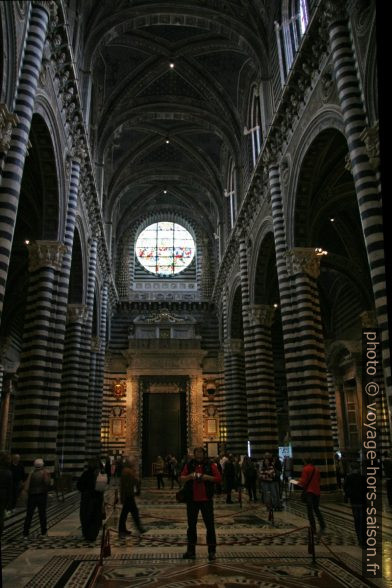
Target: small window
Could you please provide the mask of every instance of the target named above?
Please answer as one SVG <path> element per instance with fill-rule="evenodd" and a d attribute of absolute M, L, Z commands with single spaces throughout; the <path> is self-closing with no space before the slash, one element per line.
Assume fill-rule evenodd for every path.
<path fill-rule="evenodd" d="M 255 166 L 261 149 L 262 140 L 261 125 L 261 118 L 260 103 L 259 96 L 255 88 L 253 88 L 250 108 L 249 125 L 249 132 L 251 136 L 252 148 L 252 155 L 253 167 Z"/>
<path fill-rule="evenodd" d="M 275 22 L 277 45 L 282 86 L 283 85 L 291 67 L 300 44 L 302 38 L 306 31 L 309 21 L 309 17 L 308 0 L 287 0 L 283 2 L 282 11 L 282 20 L 281 24 Z"/>
<path fill-rule="evenodd" d="M 237 206 L 236 183 L 236 172 L 233 161 L 234 160 L 230 159 L 227 184 L 227 188 L 225 191 L 225 195 L 229 200 L 230 227 L 233 228 L 234 226 L 237 214 Z"/>

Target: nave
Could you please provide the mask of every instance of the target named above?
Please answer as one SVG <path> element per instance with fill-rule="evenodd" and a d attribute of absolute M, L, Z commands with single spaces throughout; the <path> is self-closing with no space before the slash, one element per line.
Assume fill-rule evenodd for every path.
<path fill-rule="evenodd" d="M 112 486 L 106 494 L 107 510 L 107 526 L 110 532 L 111 555 L 103 559 L 103 567 L 97 570 L 100 554 L 101 533 L 95 543 L 89 543 L 82 538 L 79 519 L 79 492 L 66 494 L 64 502 L 51 493 L 48 505 L 49 536 L 40 538 L 38 517 L 34 518 L 29 541 L 22 542 L 23 508 L 18 508 L 15 514 L 7 519 L 3 541 L 3 584 L 5 588 L 111 588 L 152 586 L 162 588 L 204 585 L 232 588 L 239 586 L 278 588 L 310 587 L 317 588 L 379 586 L 392 587 L 392 513 L 390 508 L 384 506 L 383 519 L 383 564 L 384 580 L 365 581 L 361 576 L 361 551 L 357 544 L 350 507 L 339 494 L 322 496 L 321 507 L 327 526 L 326 534 L 316 540 L 314 565 L 308 552 L 305 508 L 296 494 L 285 496 L 283 511 L 274 513 L 274 522 L 269 522 L 265 506 L 259 502 L 249 503 L 245 493 L 241 505 L 236 494 L 234 504 L 226 505 L 224 495 L 215 497 L 215 520 L 218 542 L 216 562 L 208 563 L 204 524 L 200 521 L 198 527 L 198 547 L 195 561 L 183 561 L 182 557 L 186 544 L 186 508 L 175 501 L 175 489 L 171 490 L 165 479 L 165 489 L 157 490 L 151 478 L 144 478 L 138 504 L 146 533 L 139 536 L 128 517 L 128 527 L 133 533 L 126 539 L 119 539 L 117 532 L 120 507 L 111 508 L 114 502 L 116 489 Z"/>

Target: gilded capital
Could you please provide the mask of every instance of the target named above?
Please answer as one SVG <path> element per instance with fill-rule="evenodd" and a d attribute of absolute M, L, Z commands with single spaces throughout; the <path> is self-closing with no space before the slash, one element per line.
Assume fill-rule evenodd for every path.
<path fill-rule="evenodd" d="M 6 104 L 2 103 L 0 105 L 0 153 L 4 153 L 9 150 L 12 134 L 12 130 L 17 124 L 19 120 L 17 115 L 9 111 Z"/>
<path fill-rule="evenodd" d="M 249 309 L 249 316 L 250 320 L 253 325 L 259 325 L 267 327 L 271 327 L 273 323 L 276 308 L 272 305 L 260 305 L 251 305 Z"/>
<path fill-rule="evenodd" d="M 29 271 L 32 272 L 44 267 L 49 267 L 59 271 L 62 265 L 63 256 L 67 251 L 67 247 L 62 242 L 56 241 L 32 241 L 28 247 L 29 249 Z"/>
<path fill-rule="evenodd" d="M 298 248 L 294 248 L 286 252 L 286 265 L 288 274 L 292 276 L 303 273 L 315 279 L 319 276 L 320 270 L 320 257 L 317 253 L 314 248 Z"/>
<path fill-rule="evenodd" d="M 88 309 L 87 305 L 83 304 L 69 304 L 67 307 L 67 322 L 71 323 L 82 322 L 87 318 L 88 314 Z"/>

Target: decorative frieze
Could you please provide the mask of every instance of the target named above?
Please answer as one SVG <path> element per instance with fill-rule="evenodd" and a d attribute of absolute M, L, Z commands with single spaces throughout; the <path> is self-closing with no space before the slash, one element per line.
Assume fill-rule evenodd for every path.
<path fill-rule="evenodd" d="M 29 271 L 32 272 L 44 267 L 49 267 L 59 271 L 61 270 L 63 257 L 67 251 L 67 247 L 62 242 L 54 241 L 33 241 L 28 245 L 29 255 Z"/>
<path fill-rule="evenodd" d="M 288 274 L 292 276 L 303 273 L 315 279 L 320 275 L 320 257 L 313 248 L 294 248 L 286 252 L 286 265 Z"/>
<path fill-rule="evenodd" d="M 10 145 L 12 134 L 12 129 L 17 125 L 19 120 L 17 115 L 9 111 L 6 104 L 2 103 L 0 105 L 0 153 L 4 153 L 8 151 Z"/>

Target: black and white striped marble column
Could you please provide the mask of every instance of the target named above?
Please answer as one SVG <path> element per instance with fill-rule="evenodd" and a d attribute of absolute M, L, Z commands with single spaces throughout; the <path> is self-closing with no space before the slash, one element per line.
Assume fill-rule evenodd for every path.
<path fill-rule="evenodd" d="M 336 388 L 334 379 L 333 375 L 329 370 L 326 375 L 329 398 L 329 402 L 331 421 L 332 438 L 333 442 L 333 448 L 335 452 L 339 449 L 338 428 L 337 420 L 336 403 Z"/>
<path fill-rule="evenodd" d="M 266 451 L 278 455 L 278 436 L 276 395 L 274 379 L 274 369 L 271 332 L 275 309 L 272 305 L 251 305 L 249 309 L 250 328 L 252 337 L 252 349 L 246 353 L 246 368 L 247 404 L 249 440 L 251 444 L 252 457 L 260 459 Z"/>
<path fill-rule="evenodd" d="M 19 119 L 12 133 L 11 143 L 5 158 L 1 177 L 0 194 L 0 321 L 2 311 L 10 257 L 19 201 L 24 165 L 27 150 L 36 94 L 38 80 L 41 68 L 44 45 L 46 39 L 50 9 L 54 2 L 48 1 L 33 1 L 32 6 L 27 36 L 16 93 L 14 113 Z"/>
<path fill-rule="evenodd" d="M 388 323 L 383 230 L 382 206 L 377 175 L 370 161 L 363 135 L 367 127 L 366 115 L 358 79 L 356 57 L 352 44 L 348 23 L 347 4 L 338 0 L 329 0 L 326 4 L 326 13 L 334 72 L 345 129 L 353 178 L 356 192 L 373 289 L 378 324 L 381 331 L 383 365 L 389 408 L 392 409 L 392 388 Z"/>
<path fill-rule="evenodd" d="M 272 156 L 269 162 L 269 178 L 277 270 L 281 311 L 289 410 L 290 434 L 293 451 L 293 461 L 295 472 L 299 473 L 302 467 L 304 454 L 312 453 L 315 462 L 320 468 L 322 476 L 321 484 L 324 489 L 334 488 L 336 484 L 333 469 L 331 430 L 329 426 L 329 439 L 325 428 L 328 420 L 325 410 L 329 411 L 326 380 L 320 382 L 318 348 L 321 343 L 319 334 L 315 329 L 314 319 L 318 298 L 313 284 L 301 274 L 296 279 L 296 274 L 287 262 L 287 244 L 279 169 L 276 159 Z M 316 384 L 321 386 L 313 402 L 311 392 Z M 316 362 L 317 372 L 313 380 L 312 361 Z M 313 357 L 313 344 L 316 348 L 316 357 Z M 305 356 L 310 350 L 310 358 Z M 306 365 L 310 360 L 309 370 Z M 319 425 L 322 430 L 319 435 Z M 309 318 L 310 324 L 305 323 Z"/>
<path fill-rule="evenodd" d="M 61 390 L 62 350 L 56 330 L 56 307 L 53 303 L 57 290 L 63 257 L 66 249 L 63 243 L 55 241 L 34 241 L 29 246 L 29 266 L 30 276 L 26 306 L 20 367 L 15 406 L 12 447 L 13 451 L 22 454 L 24 462 L 31 462 L 35 457 L 42 455 L 49 466 L 53 465 L 56 451 L 59 403 Z"/>
<path fill-rule="evenodd" d="M 82 472 L 86 462 L 85 449 L 86 441 L 87 407 L 88 389 L 85 378 L 81 377 L 83 368 L 80 361 L 82 348 L 84 322 L 87 316 L 87 306 L 82 304 L 69 304 L 68 309 L 63 361 L 62 378 L 62 387 L 59 412 L 58 453 L 59 463 L 63 472 L 76 477 Z"/>
<path fill-rule="evenodd" d="M 101 293 L 101 304 L 99 336 L 92 339 L 92 356 L 90 374 L 90 384 L 94 386 L 89 395 L 88 417 L 90 434 L 88 442 L 88 453 L 92 456 L 100 454 L 101 450 L 101 431 L 102 409 L 104 374 L 104 368 L 106 341 L 106 332 L 108 301 L 108 285 L 104 283 Z"/>
<path fill-rule="evenodd" d="M 227 435 L 226 447 L 229 452 L 238 455 L 247 455 L 247 450 L 248 433 L 247 426 L 247 412 L 245 382 L 245 372 L 243 342 L 242 339 L 227 339 L 224 344 L 225 406 L 225 415 Z"/>
<path fill-rule="evenodd" d="M 87 317 L 84 326 L 83 333 L 84 351 L 82 361 L 83 361 L 88 391 L 88 404 L 87 411 L 88 417 L 90 416 L 95 397 L 96 358 L 96 352 L 92 350 L 92 332 L 94 304 L 95 286 L 97 263 L 97 250 L 98 240 L 95 235 L 90 242 L 89 262 L 88 266 L 87 285 L 86 297 Z M 87 418 L 86 454 L 88 458 L 93 456 L 94 424 Z"/>
<path fill-rule="evenodd" d="M 292 291 L 295 298 L 295 306 L 297 334 L 296 340 L 297 374 L 298 388 L 289 395 L 289 413 L 291 437 L 295 464 L 300 465 L 301 459 L 310 452 L 321 471 L 324 489 L 334 489 L 336 485 L 336 478 L 334 469 L 332 433 L 326 371 L 325 349 L 322 328 L 318 288 L 316 280 L 319 275 L 320 257 L 313 248 L 293 248 L 286 253 L 287 271 L 292 280 Z"/>

